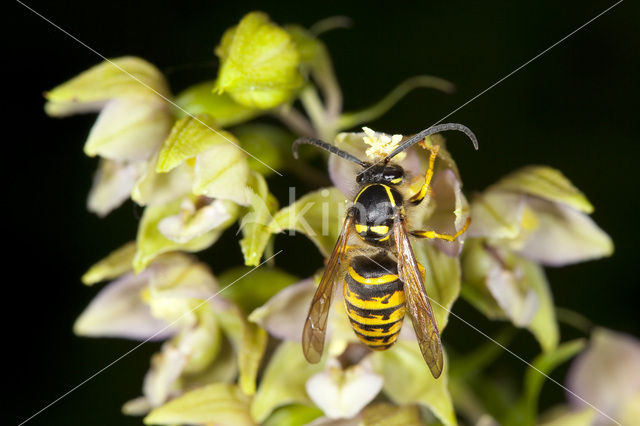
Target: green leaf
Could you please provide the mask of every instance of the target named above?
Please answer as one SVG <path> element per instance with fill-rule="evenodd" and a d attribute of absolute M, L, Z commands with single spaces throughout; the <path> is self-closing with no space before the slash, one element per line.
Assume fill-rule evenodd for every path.
<path fill-rule="evenodd" d="M 133 262 L 134 270 L 137 272 L 144 270 L 149 263 L 160 254 L 178 250 L 189 252 L 194 252 L 202 250 L 215 242 L 221 234 L 235 219 L 235 215 L 215 229 L 211 230 L 184 243 L 178 243 L 169 239 L 162 234 L 158 227 L 159 223 L 165 218 L 178 215 L 181 211 L 182 200 L 178 200 L 164 205 L 152 206 L 147 207 L 144 212 L 138 228 L 137 243 L 137 250 Z"/>
<path fill-rule="evenodd" d="M 113 279 L 131 270 L 133 258 L 136 251 L 136 243 L 133 240 L 112 252 L 105 258 L 90 267 L 90 268 L 81 278 L 84 285 L 92 285 L 99 282 Z"/>
<path fill-rule="evenodd" d="M 275 169 L 279 169 L 286 166 L 286 159 L 291 158 L 291 146 L 292 142 L 295 138 L 292 134 L 276 126 L 260 123 L 251 123 L 238 126 L 233 129 L 234 134 L 238 139 L 241 145 L 246 151 L 252 155 L 247 158 L 251 169 L 265 176 L 271 175 L 274 171 L 270 168 L 265 166 L 264 163 L 268 164 Z M 261 161 L 256 160 L 258 157 Z"/>
<path fill-rule="evenodd" d="M 346 201 L 344 196 L 337 188 L 333 187 L 312 192 L 307 194 L 296 201 L 291 205 L 282 209 L 275 214 L 269 228 L 272 233 L 278 233 L 284 230 L 297 231 L 307 235 L 320 250 L 325 257 L 329 256 L 336 242 L 343 224 L 346 207 Z"/>
<path fill-rule="evenodd" d="M 176 122 L 171 130 L 170 134 L 166 139 L 159 154 L 156 166 L 156 171 L 160 173 L 165 173 L 173 169 L 179 165 L 214 146 L 223 144 L 238 143 L 232 135 L 224 130 L 220 130 L 215 127 L 213 119 L 209 115 L 204 114 L 194 117 L 186 117 Z"/>
<path fill-rule="evenodd" d="M 213 118 L 213 123 L 218 127 L 228 127 L 245 122 L 261 114 L 260 110 L 248 107 L 240 104 L 234 101 L 228 93 L 211 93 L 216 81 L 212 80 L 193 85 L 182 92 L 177 96 L 175 101 L 184 111 L 180 112 L 181 116 L 206 114 Z"/>
<path fill-rule="evenodd" d="M 458 258 L 450 257 L 430 244 L 424 241 L 415 241 L 413 245 L 416 258 L 426 269 L 425 288 L 428 296 L 430 300 L 434 316 L 440 332 L 445 328 L 448 322 L 449 312 L 460 293 L 461 283 L 461 270 Z"/>
<path fill-rule="evenodd" d="M 580 211 L 587 213 L 592 213 L 594 208 L 582 192 L 577 189 L 560 171 L 547 166 L 527 166 L 512 173 L 505 177 L 489 188 L 490 191 L 497 190 L 508 191 L 532 195 L 552 201 L 566 204 Z"/>
<path fill-rule="evenodd" d="M 257 266 L 272 235 L 267 226 L 270 222 L 273 214 L 278 209 L 278 203 L 276 198 L 268 192 L 267 184 L 263 176 L 255 172 L 252 172 L 249 186 L 252 190 L 249 199 L 250 206 L 247 212 L 243 217 L 240 223 L 240 227 L 243 233 L 243 237 L 240 243 L 246 266 Z"/>
<path fill-rule="evenodd" d="M 153 410 L 144 419 L 144 424 L 178 424 L 182 423 L 197 424 L 211 423 L 215 424 L 244 425 L 255 425 L 249 414 L 249 400 L 236 385 L 216 383 L 186 393 Z"/>
<path fill-rule="evenodd" d="M 220 45 L 216 49 L 216 53 L 220 59 L 221 65 L 214 91 L 218 93 L 228 92 L 236 102 L 248 107 L 264 109 L 272 108 L 289 100 L 303 83 L 303 79 L 299 71 L 300 56 L 290 35 L 284 30 L 270 22 L 266 14 L 259 12 L 252 12 L 244 16 L 239 24 L 225 33 Z"/>
<path fill-rule="evenodd" d="M 444 425 L 453 425 L 457 424 L 452 402 L 447 386 L 448 382 L 448 362 L 445 355 L 444 369 L 439 379 L 434 379 L 427 366 L 416 342 L 410 341 L 398 341 L 391 350 L 373 353 L 372 356 L 378 372 L 384 376 L 384 385 L 383 390 L 392 401 L 397 404 L 419 404 L 427 406 Z"/>
<path fill-rule="evenodd" d="M 322 370 L 322 364 L 309 364 L 304 357 L 299 343 L 287 342 L 282 342 L 272 357 L 265 371 L 263 378 L 251 404 L 251 412 L 254 419 L 259 422 L 264 421 L 275 408 L 294 403 L 311 405 L 312 404 L 306 392 L 305 385 L 307 380 L 314 374 Z"/>
<path fill-rule="evenodd" d="M 63 116 L 75 113 L 96 111 L 102 108 L 107 100 L 115 98 L 130 97 L 147 97 L 158 99 L 156 91 L 165 96 L 170 96 L 167 83 L 163 75 L 155 66 L 140 58 L 134 57 L 121 57 L 109 61 L 105 61 L 87 70 L 70 80 L 44 94 L 48 102 L 45 106 L 45 111 L 52 116 Z"/>
<path fill-rule="evenodd" d="M 312 422 L 315 419 L 322 416 L 323 412 L 319 409 L 315 407 L 308 406 L 297 404 L 293 404 L 278 408 L 262 423 L 262 426 L 302 426 Z"/>
<path fill-rule="evenodd" d="M 254 270 L 251 274 L 246 274 L 254 269 L 249 267 L 237 267 L 227 270 L 217 277 L 221 289 L 230 286 L 224 290 L 223 295 L 242 308 L 247 313 L 266 303 L 272 297 L 281 290 L 298 281 L 298 278 L 280 269 L 265 266 Z"/>

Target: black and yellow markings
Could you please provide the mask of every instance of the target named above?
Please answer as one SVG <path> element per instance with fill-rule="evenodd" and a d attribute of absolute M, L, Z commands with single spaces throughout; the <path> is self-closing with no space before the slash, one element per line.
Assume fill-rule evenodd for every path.
<path fill-rule="evenodd" d="M 405 295 L 402 283 L 397 274 L 397 264 L 386 254 L 382 253 L 371 258 L 364 256 L 358 256 L 352 259 L 346 275 L 343 290 L 347 312 L 355 333 L 363 343 L 374 349 L 385 349 L 395 342 L 400 331 L 405 313 Z"/>

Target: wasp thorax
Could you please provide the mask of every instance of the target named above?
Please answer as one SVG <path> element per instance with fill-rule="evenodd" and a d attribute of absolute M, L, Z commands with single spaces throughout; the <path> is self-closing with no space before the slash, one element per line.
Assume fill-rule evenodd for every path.
<path fill-rule="evenodd" d="M 391 165 L 376 164 L 372 165 L 369 165 L 361 172 L 356 176 L 356 182 L 360 184 L 368 184 L 373 183 L 392 184 L 394 185 L 402 183 L 404 175 L 404 171 L 402 167 L 397 165 Z"/>

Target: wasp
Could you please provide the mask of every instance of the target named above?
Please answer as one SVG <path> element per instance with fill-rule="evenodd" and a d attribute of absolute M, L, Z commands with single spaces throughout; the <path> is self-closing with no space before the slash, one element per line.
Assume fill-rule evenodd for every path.
<path fill-rule="evenodd" d="M 359 340 L 373 350 L 386 350 L 394 344 L 400 331 L 406 311 L 410 315 L 421 352 L 433 376 L 438 379 L 443 369 L 443 355 L 440 335 L 424 285 L 425 268 L 415 259 L 409 237 L 454 241 L 469 227 L 470 218 L 456 234 L 441 234 L 431 230 L 408 230 L 407 214 L 411 207 L 420 204 L 430 192 L 430 184 L 438 151 L 438 144 L 431 148 L 424 184 L 415 194 L 407 195 L 405 170 L 393 160 L 397 155 L 433 134 L 449 130 L 461 131 L 467 135 L 478 150 L 477 139 L 470 129 L 458 123 L 447 123 L 430 127 L 403 141 L 385 157 L 378 156 L 374 162 L 366 162 L 326 142 L 312 138 L 298 138 L 292 145 L 294 157 L 298 159 L 298 148 L 302 143 L 315 146 L 361 166 L 356 178 L 358 192 L 347 212 L 340 234 L 311 303 L 303 329 L 302 344 L 304 354 L 309 363 L 318 363 L 322 356 L 328 316 L 335 285 L 339 278 L 342 283 L 345 307 L 352 327 Z"/>

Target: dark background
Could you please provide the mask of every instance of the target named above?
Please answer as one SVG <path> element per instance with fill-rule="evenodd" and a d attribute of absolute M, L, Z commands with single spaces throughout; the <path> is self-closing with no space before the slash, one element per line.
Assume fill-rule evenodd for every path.
<path fill-rule="evenodd" d="M 26 2 L 29 6 L 107 57 L 140 55 L 168 73 L 174 94 L 195 81 L 214 78 L 216 70 L 212 51 L 223 31 L 252 9 L 266 10 L 277 23 L 298 23 L 308 26 L 329 15 L 351 16 L 355 24 L 350 30 L 336 30 L 324 35 L 344 90 L 346 110 L 367 106 L 407 77 L 428 73 L 454 81 L 459 90 L 452 96 L 424 89 L 413 93 L 371 127 L 392 133 L 413 133 L 433 123 L 614 3 L 601 1 L 573 2 L 437 2 L 403 3 L 396 7 L 368 2 L 126 2 Z M 11 395 L 9 421 L 21 422 L 135 346 L 133 341 L 78 338 L 70 332 L 74 320 L 100 288 L 85 288 L 78 279 L 88 266 L 134 236 L 141 211 L 129 202 L 102 221 L 85 210 L 86 197 L 97 161 L 83 156 L 82 146 L 96 115 L 57 119 L 44 116 L 42 93 L 102 60 L 96 55 L 18 3 L 13 3 L 5 25 L 12 34 L 4 43 L 4 89 L 10 91 L 4 103 L 4 164 L 9 257 L 5 257 L 5 328 L 11 330 L 2 347 L 14 360 L 3 364 L 8 373 L 4 385 Z M 448 119 L 468 125 L 478 136 L 481 148 L 477 153 L 455 136 L 451 145 L 469 193 L 480 190 L 509 171 L 527 164 L 547 164 L 562 170 L 597 206 L 593 217 L 614 239 L 617 253 L 608 259 L 548 271 L 557 305 L 579 311 L 597 324 L 640 336 L 638 308 L 638 134 L 638 5 L 627 0 Z M 140 394 L 143 376 L 157 344 L 146 344 L 33 419 L 29 424 L 140 424 L 140 420 L 120 416 L 120 404 Z M 301 274 L 320 265 L 320 255 L 303 237 L 277 238 L 278 248 L 290 248 L 277 262 Z M 202 255 L 218 271 L 241 258 L 232 234 L 226 234 L 223 241 Z M 460 351 L 470 350 L 485 340 L 452 317 L 444 343 Z M 460 300 L 453 311 L 489 333 L 498 328 Z M 521 332 L 511 348 L 528 360 L 537 353 L 536 343 L 528 333 Z M 563 391 L 549 382 L 544 387 L 543 406 L 563 401 Z M 521 377 L 525 367 L 507 354 L 500 358 L 500 368 L 511 369 L 515 377 Z M 292 184 L 287 176 L 269 181 L 271 186 L 282 189 Z M 580 335 L 574 329 L 562 327 L 563 339 Z M 562 382 L 566 367 L 553 375 Z"/>

